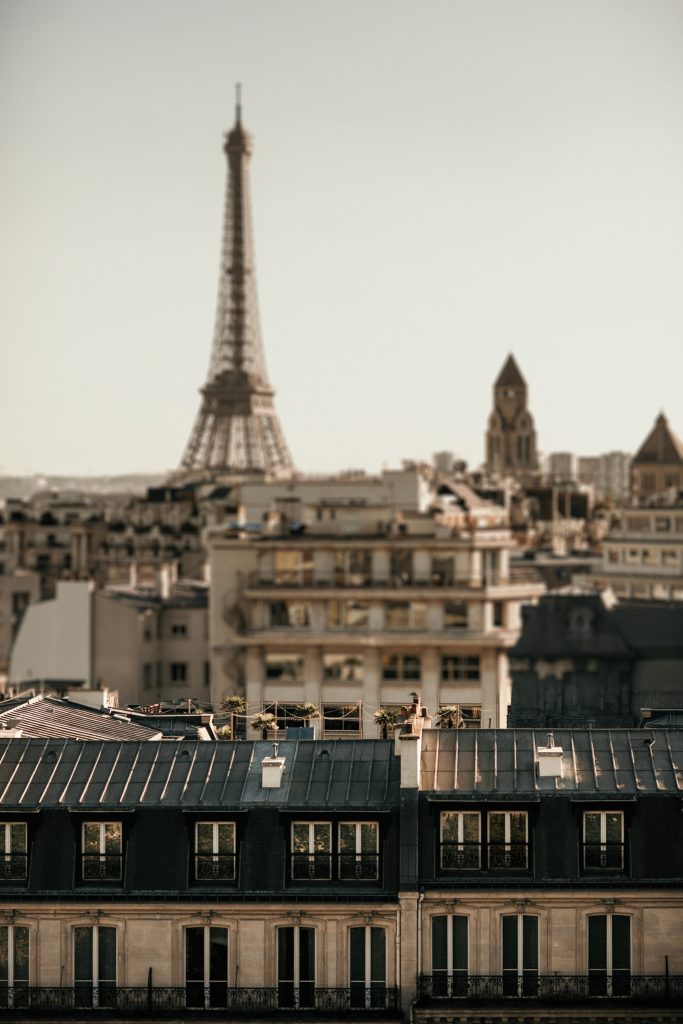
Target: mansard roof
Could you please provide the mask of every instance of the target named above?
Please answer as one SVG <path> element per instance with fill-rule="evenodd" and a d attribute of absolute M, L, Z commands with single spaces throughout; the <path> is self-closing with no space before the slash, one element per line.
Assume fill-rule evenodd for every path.
<path fill-rule="evenodd" d="M 511 352 L 495 382 L 495 387 L 501 387 L 505 386 L 514 387 L 526 387 L 526 382 Z"/>
<path fill-rule="evenodd" d="M 548 747 L 549 733 L 544 729 L 466 730 L 431 729 L 423 732 L 421 767 L 421 789 L 449 795 L 448 800 L 514 800 L 556 793 L 592 801 L 601 797 L 631 799 L 641 794 L 683 795 L 683 730 L 575 729 L 552 730 L 552 745 L 562 748 L 562 778 L 539 777 L 536 765 L 538 747 Z"/>
<path fill-rule="evenodd" d="M 162 733 L 154 724 L 134 721 L 123 712 L 111 712 L 109 708 L 102 710 L 65 699 L 38 695 L 14 699 L 0 704 L 0 738 L 4 729 L 18 729 L 25 738 L 71 738 L 83 740 L 123 741 L 148 741 L 161 739 Z"/>
<path fill-rule="evenodd" d="M 662 464 L 683 463 L 683 444 L 673 431 L 664 413 L 660 413 L 656 420 L 653 428 L 634 457 L 633 464 L 650 464 L 655 463 Z"/>
<path fill-rule="evenodd" d="M 272 755 L 273 744 L 265 741 L 173 742 L 85 742 L 74 740 L 0 740 L 0 806 L 6 809 L 58 807 L 87 811 L 131 810 L 140 807 L 169 807 L 184 810 L 232 810 L 263 804 L 289 810 L 385 810 L 398 803 L 400 762 L 393 752 L 393 742 L 380 740 L 283 741 L 278 744 L 278 755 L 286 758 L 280 789 L 264 789 L 261 784 L 261 760 Z"/>

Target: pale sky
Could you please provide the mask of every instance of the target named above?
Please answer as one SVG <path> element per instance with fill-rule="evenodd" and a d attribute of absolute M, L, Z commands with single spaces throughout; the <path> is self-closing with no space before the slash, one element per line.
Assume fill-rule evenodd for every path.
<path fill-rule="evenodd" d="M 475 466 L 481 462 L 493 380 L 511 350 L 527 379 L 540 449 L 591 453 L 638 448 L 662 408 L 683 436 L 683 3 L 675 0 L 57 0 L 2 0 L 0 7 L 0 337 L 2 363 L 0 472 L 93 473 L 160 471 L 177 467 L 190 432 L 208 367 L 216 301 L 225 170 L 222 137 L 233 121 L 233 82 L 242 81 L 244 121 L 256 140 L 251 173 L 259 299 L 267 364 L 281 421 L 297 467 L 306 472 L 382 467 L 449 448 Z"/>

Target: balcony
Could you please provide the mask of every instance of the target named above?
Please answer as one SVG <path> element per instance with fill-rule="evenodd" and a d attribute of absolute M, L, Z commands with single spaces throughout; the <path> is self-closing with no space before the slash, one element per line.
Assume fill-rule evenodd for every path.
<path fill-rule="evenodd" d="M 496 976 L 468 976 L 463 972 L 454 971 L 450 976 L 445 971 L 438 974 L 420 975 L 418 979 L 418 1004 L 424 1006 L 437 1006 L 449 1003 L 462 1005 L 508 1003 L 513 1000 L 523 1003 L 585 1004 L 599 1006 L 608 1001 L 621 1004 L 644 1006 L 680 1006 L 683 1002 L 683 975 L 636 976 L 625 972 L 617 972 L 608 977 L 604 971 L 592 971 L 589 975 L 567 976 L 562 975 L 540 976 L 531 970 L 522 973 L 510 972 Z"/>
<path fill-rule="evenodd" d="M 223 1019 L 226 1014 L 260 1018 L 272 1014 L 337 1019 L 340 1014 L 384 1019 L 400 1017 L 398 990 L 377 983 L 366 989 L 362 984 L 352 984 L 347 988 L 319 988 L 305 982 L 295 986 L 287 981 L 277 987 L 241 988 L 227 986 L 226 982 L 214 982 L 207 986 L 190 982 L 187 986 L 169 987 L 117 987 L 109 983 L 94 986 L 56 987 L 0 986 L 0 1011 L 11 1009 L 13 1019 L 33 1020 L 39 1017 L 59 1018 L 75 1013 L 81 1018 L 91 1011 L 97 1019 L 110 1017 L 157 1018 L 182 1015 L 183 1020 L 206 1017 Z"/>

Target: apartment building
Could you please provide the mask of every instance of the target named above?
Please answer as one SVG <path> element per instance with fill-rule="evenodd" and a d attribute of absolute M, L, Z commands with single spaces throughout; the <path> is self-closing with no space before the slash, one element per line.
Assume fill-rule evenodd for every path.
<path fill-rule="evenodd" d="M 683 600 L 683 503 L 672 505 L 644 505 L 625 508 L 622 512 L 621 521 L 610 529 L 603 542 L 602 564 L 589 576 L 577 575 L 577 582 L 590 584 L 599 589 L 610 586 L 618 597 L 653 600 Z"/>
<path fill-rule="evenodd" d="M 536 600 L 545 589 L 532 569 L 521 567 L 511 570 L 509 555 L 514 545 L 503 509 L 480 499 L 461 483 L 440 486 L 438 500 L 429 512 L 396 510 L 358 498 L 298 505 L 295 520 L 278 512 L 253 525 L 239 524 L 207 530 L 205 537 L 210 563 L 211 700 L 215 709 L 226 696 L 243 695 L 250 711 L 274 710 L 281 724 L 287 724 L 287 708 L 311 702 L 321 708 L 324 735 L 377 735 L 372 716 L 377 708 L 404 705 L 411 691 L 419 690 L 429 709 L 456 704 L 469 725 L 504 726 L 510 696 L 506 653 L 519 636 L 521 604 Z"/>
<path fill-rule="evenodd" d="M 0 947 L 5 951 L 0 1000 L 6 1012 L 29 1018 L 78 1014 L 80 1020 L 117 1016 L 270 1019 L 409 1019 L 422 1022 L 521 1020 L 533 1024 L 561 1022 L 682 1021 L 683 1017 L 683 889 L 683 822 L 677 778 L 682 766 L 681 730 L 626 730 L 561 730 L 550 738 L 530 730 L 432 730 L 417 700 L 397 741 L 283 741 L 274 753 L 269 742 L 116 742 L 0 738 L 0 832 L 4 837 L 0 891 Z"/>

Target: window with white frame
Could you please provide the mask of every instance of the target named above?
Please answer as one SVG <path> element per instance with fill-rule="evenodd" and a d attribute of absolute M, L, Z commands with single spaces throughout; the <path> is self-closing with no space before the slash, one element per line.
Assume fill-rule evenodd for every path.
<path fill-rule="evenodd" d="M 588 960 L 589 994 L 597 996 L 626 996 L 630 994 L 631 960 L 631 920 L 629 916 L 620 914 L 601 914 L 588 916 Z"/>
<path fill-rule="evenodd" d="M 481 831 L 480 812 L 460 811 L 442 811 L 440 823 L 440 861 L 442 869 L 478 869 L 481 865 Z"/>
<path fill-rule="evenodd" d="M 590 810 L 583 813 L 583 867 L 588 870 L 622 870 L 624 866 L 624 815 L 622 811 L 606 811 Z"/>
<path fill-rule="evenodd" d="M 202 821 L 195 823 L 195 879 L 199 881 L 222 880 L 231 881 L 235 879 L 235 822 Z"/>
<path fill-rule="evenodd" d="M 381 1009 L 386 1007 L 387 952 L 386 928 L 367 925 L 349 928 L 349 985 L 350 991 L 349 1000 L 351 1009 Z"/>
<path fill-rule="evenodd" d="M 528 816 L 526 811 L 491 811 L 488 815 L 488 866 L 493 869 L 502 868 L 528 868 Z"/>
<path fill-rule="evenodd" d="M 83 1008 L 112 1007 L 116 1005 L 116 975 L 117 945 L 115 927 L 96 926 L 74 927 L 74 998 L 76 1007 Z"/>
<path fill-rule="evenodd" d="M 25 822 L 0 822 L 0 879 L 21 881 L 27 879 L 27 827 Z"/>
<path fill-rule="evenodd" d="M 328 737 L 334 737 L 339 736 L 353 738 L 360 737 L 362 733 L 361 704 L 338 704 L 324 703 L 322 709 L 323 736 Z"/>
<path fill-rule="evenodd" d="M 29 987 L 30 948 L 29 930 L 26 926 L 10 925 L 0 927 L 0 1006 L 8 1008 L 19 1008 L 27 1005 L 27 992 L 21 992 Z"/>
<path fill-rule="evenodd" d="M 501 942 L 503 986 L 503 994 L 507 996 L 536 996 L 538 991 L 539 955 L 539 938 L 538 917 L 531 915 L 523 914 L 503 915 L 501 920 L 502 932 Z"/>
<path fill-rule="evenodd" d="M 121 880 L 122 875 L 122 823 L 118 821 L 107 821 L 95 822 L 89 821 L 82 824 L 82 879 L 86 881 L 102 880 L 107 881 Z"/>
<path fill-rule="evenodd" d="M 332 875 L 332 826 L 330 822 L 297 821 L 291 824 L 291 879 L 309 880 L 314 879 L 330 879 Z"/>
<path fill-rule="evenodd" d="M 448 914 L 432 916 L 431 945 L 432 974 L 431 983 L 431 995 L 436 998 L 449 998 L 468 995 L 468 919 L 466 915 Z"/>
<path fill-rule="evenodd" d="M 379 843 L 379 832 L 377 822 L 340 822 L 338 828 L 339 856 L 339 878 L 343 880 L 354 879 L 378 879 Z"/>
<path fill-rule="evenodd" d="M 315 1004 L 315 928 L 298 926 L 277 928 L 278 1007 L 287 1009 L 312 1008 Z"/>
<path fill-rule="evenodd" d="M 228 1006 L 228 929 L 223 927 L 204 926 L 185 927 L 185 984 L 186 1006 L 194 1008 L 211 1008 Z"/>

